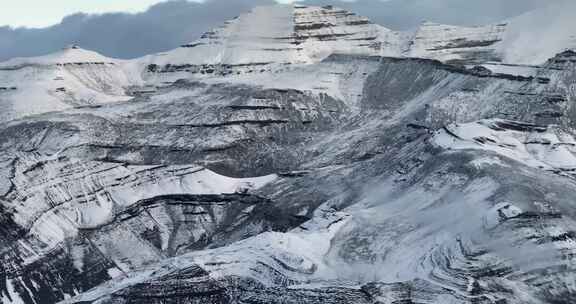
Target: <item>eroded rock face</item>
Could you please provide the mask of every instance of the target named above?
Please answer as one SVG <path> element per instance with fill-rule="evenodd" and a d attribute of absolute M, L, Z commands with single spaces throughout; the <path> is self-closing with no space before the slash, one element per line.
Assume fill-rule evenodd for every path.
<path fill-rule="evenodd" d="M 570 257 L 573 221 L 571 161 L 558 163 L 557 153 L 570 153 L 571 120 L 564 115 L 548 117 L 548 124 L 537 114 L 554 111 L 566 114 L 565 101 L 549 102 L 550 96 L 567 96 L 561 84 L 571 80 L 564 70 L 547 69 L 548 83 L 533 77 L 512 77 L 451 66 L 432 60 L 337 55 L 315 65 L 294 68 L 267 78 L 260 86 L 253 86 L 254 78 L 231 80 L 179 81 L 150 96 L 125 103 L 63 111 L 3 124 L 2 134 L 2 233 L 2 301 L 33 303 L 143 303 L 181 302 L 228 303 L 391 303 L 414 302 L 538 303 L 572 298 Z M 315 81 L 290 82 L 291 89 L 269 85 L 305 73 L 315 75 Z M 532 254 L 514 255 L 519 249 Z M 473 123 L 485 117 L 498 118 Z"/>
<path fill-rule="evenodd" d="M 498 52 L 497 47 L 497 43 L 503 40 L 507 25 L 506 23 L 499 24 L 482 27 L 476 27 L 468 28 L 425 22 L 420 27 L 416 32 L 410 41 L 407 53 L 412 57 L 419 57 L 432 58 L 451 63 L 462 64 L 480 63 L 492 61 L 501 61 L 501 56 Z"/>
<path fill-rule="evenodd" d="M 269 230 L 286 231 L 307 220 L 307 214 L 292 206 L 279 207 L 271 199 L 252 192 L 278 178 L 275 172 L 290 175 L 302 151 L 291 149 L 312 135 L 335 127 L 346 110 L 342 102 L 326 95 L 319 96 L 294 89 L 263 89 L 237 85 L 205 85 L 181 81 L 154 97 L 135 102 L 74 110 L 7 124 L 2 128 L 2 205 L 3 239 L 2 258 L 4 286 L 2 292 L 5 301 L 23 301 L 27 303 L 53 303 L 79 293 L 115 277 L 189 251 L 222 246 Z M 202 163 L 231 178 L 192 163 Z"/>
<path fill-rule="evenodd" d="M 282 211 L 276 210 L 267 199 L 244 193 L 272 180 L 273 176 L 257 179 L 228 179 L 203 168 L 186 166 L 124 166 L 120 164 L 97 162 L 75 162 L 63 157 L 56 160 L 37 163 L 21 171 L 19 159 L 13 188 L 4 198 L 3 215 L 6 232 L 2 258 L 3 271 L 8 285 L 3 292 L 9 297 L 21 298 L 30 303 L 50 303 L 84 290 L 115 276 L 180 253 L 199 248 L 222 245 L 269 229 L 284 230 L 300 223 L 302 219 L 288 215 L 282 217 Z"/>

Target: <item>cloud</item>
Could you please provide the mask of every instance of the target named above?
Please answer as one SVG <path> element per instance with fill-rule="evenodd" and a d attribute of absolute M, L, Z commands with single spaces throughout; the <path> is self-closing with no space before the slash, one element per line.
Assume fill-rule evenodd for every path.
<path fill-rule="evenodd" d="M 111 13 L 96 15 L 76 14 L 65 17 L 61 23 L 47 28 L 37 29 L 0 27 L 0 61 L 17 56 L 34 56 L 52 52 L 75 42 L 85 48 L 98 51 L 108 56 L 120 58 L 133 58 L 174 48 L 181 44 L 195 40 L 201 34 L 211 28 L 219 25 L 224 21 L 250 9 L 257 5 L 269 5 L 274 4 L 273 0 L 211 0 L 201 3 L 180 0 L 160 3 L 149 8 L 146 12 L 134 14 L 122 13 Z"/>
<path fill-rule="evenodd" d="M 132 58 L 172 49 L 181 44 L 195 40 L 200 34 L 257 5 L 273 4 L 274 0 L 207 0 L 202 3 L 179 0 L 161 3 L 153 6 L 145 12 L 136 14 L 120 13 L 113 13 L 97 15 L 76 14 L 65 17 L 61 23 L 47 28 L 36 29 L 0 27 L 0 61 L 17 56 L 34 56 L 52 52 L 72 43 L 77 43 L 86 48 L 98 51 L 108 56 L 120 58 Z M 425 20 L 454 24 L 472 25 L 496 22 L 535 8 L 539 6 L 560 0 L 392 0 L 385 1 L 378 0 L 306 0 L 299 3 L 314 5 L 330 4 L 348 9 L 370 18 L 375 22 L 394 29 L 407 29 L 416 27 L 419 23 Z"/>
<path fill-rule="evenodd" d="M 459 25 L 482 25 L 501 21 L 551 3 L 562 0 L 390 0 L 386 1 L 376 0 L 358 0 L 353 2 L 341 0 L 307 0 L 302 3 L 317 4 L 331 4 L 352 10 L 356 13 L 369 17 L 373 21 L 393 29 L 402 30 L 414 28 L 424 21 L 431 21 L 441 23 Z"/>

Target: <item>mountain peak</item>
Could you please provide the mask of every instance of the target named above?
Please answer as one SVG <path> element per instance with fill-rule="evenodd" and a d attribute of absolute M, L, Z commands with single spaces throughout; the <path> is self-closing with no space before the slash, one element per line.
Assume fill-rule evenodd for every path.
<path fill-rule="evenodd" d="M 367 55 L 377 55 L 381 53 L 377 41 L 382 32 L 391 32 L 387 29 L 372 23 L 366 18 L 336 7 L 329 6 L 275 5 L 256 7 L 249 12 L 226 22 L 221 26 L 205 33 L 197 40 L 168 53 L 154 55 L 150 58 L 153 63 L 161 66 L 169 64 L 173 65 L 224 64 L 228 65 L 275 63 L 285 64 L 296 63 L 310 63 L 317 62 L 335 52 L 357 53 Z"/>
<path fill-rule="evenodd" d="M 14 58 L 0 64 L 0 67 L 6 68 L 33 65 L 41 65 L 45 66 L 56 65 L 79 64 L 114 64 L 117 60 L 104 56 L 97 52 L 84 49 L 75 44 L 71 44 L 56 52 L 42 56 L 34 57 L 26 57 Z"/>

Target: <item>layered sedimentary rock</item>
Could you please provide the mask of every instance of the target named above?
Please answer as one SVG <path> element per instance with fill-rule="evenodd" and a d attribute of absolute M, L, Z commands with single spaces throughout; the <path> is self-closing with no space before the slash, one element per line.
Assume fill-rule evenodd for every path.
<path fill-rule="evenodd" d="M 177 73 L 177 78 L 185 75 L 208 76 L 217 75 L 221 76 L 276 71 L 287 65 L 316 63 L 334 53 L 387 56 L 421 57 L 461 63 L 496 61 L 501 59 L 495 44 L 503 39 L 507 24 L 469 28 L 436 24 L 426 22 L 414 32 L 396 32 L 376 24 L 365 18 L 333 6 L 313 7 L 296 5 L 292 6 L 259 7 L 228 22 L 222 26 L 206 33 L 198 40 L 172 51 L 142 58 L 142 65 L 147 64 L 146 72 L 153 74 Z"/>
<path fill-rule="evenodd" d="M 277 71 L 287 65 L 316 63 L 334 53 L 347 53 L 367 55 L 398 54 L 401 46 L 401 34 L 387 29 L 353 13 L 332 6 L 314 7 L 280 5 L 273 7 L 258 7 L 249 12 L 227 22 L 222 26 L 206 33 L 198 40 L 171 51 L 138 59 L 142 66 L 146 65 L 145 78 L 162 79 L 162 74 L 169 79 L 176 77 L 205 76 L 220 76 Z"/>
<path fill-rule="evenodd" d="M 3 234 L 5 286 L 2 300 L 21 299 L 28 303 L 54 303 L 112 280 L 67 302 L 132 303 L 174 301 L 221 303 L 374 303 L 385 301 L 475 303 L 536 303 L 570 298 L 574 291 L 564 283 L 571 279 L 571 190 L 570 160 L 559 164 L 557 154 L 571 155 L 571 121 L 554 114 L 542 121 L 542 113 L 567 111 L 562 105 L 573 97 L 558 84 L 574 81 L 558 64 L 569 62 L 569 52 L 549 60 L 554 66 L 538 77 L 516 77 L 460 68 L 429 60 L 333 55 L 319 64 L 297 67 L 254 85 L 257 77 L 248 75 L 234 80 L 179 81 L 153 95 L 129 102 L 51 113 L 6 124 L 3 130 L 3 219 L 10 232 Z M 271 88 L 276 81 L 315 71 L 317 85 L 304 81 L 289 83 L 292 88 Z M 327 89 L 314 89 L 330 79 L 335 83 Z M 343 94 L 352 86 L 359 94 Z M 498 119 L 473 123 L 486 116 Z M 557 133 L 549 124 L 563 127 Z M 515 255 L 518 249 L 532 254 Z"/>
<path fill-rule="evenodd" d="M 502 59 L 496 47 L 497 43 L 502 41 L 507 25 L 508 24 L 504 23 L 482 27 L 462 27 L 446 25 L 429 22 L 424 22 L 417 30 L 408 43 L 408 47 L 404 54 L 413 57 L 417 57 L 432 58 L 447 62 L 455 63 L 468 64 L 480 63 L 494 61 L 498 62 Z"/>
<path fill-rule="evenodd" d="M 260 7 L 227 22 L 222 26 L 204 34 L 200 39 L 169 52 L 143 57 L 139 66 L 145 66 L 145 80 L 156 79 L 156 82 L 168 81 L 182 77 L 228 76 L 249 73 L 273 72 L 284 69 L 286 65 L 316 63 L 334 53 L 404 57 L 428 58 L 461 65 L 475 65 L 487 63 L 499 63 L 521 65 L 537 65 L 566 48 L 576 47 L 572 18 L 564 12 L 573 10 L 573 3 L 566 2 L 495 24 L 484 26 L 468 27 L 445 25 L 426 21 L 413 31 L 398 32 L 390 30 L 354 13 L 331 6 L 318 7 L 297 5 L 291 6 Z M 553 25 L 544 22 L 552 15 L 557 16 Z M 540 26 L 530 25 L 530 20 L 537 21 Z M 527 40 L 535 41 L 542 40 L 548 43 L 532 43 Z"/>

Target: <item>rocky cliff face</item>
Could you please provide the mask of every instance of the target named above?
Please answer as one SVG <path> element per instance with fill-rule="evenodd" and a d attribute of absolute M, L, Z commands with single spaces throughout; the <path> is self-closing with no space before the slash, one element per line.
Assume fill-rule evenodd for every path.
<path fill-rule="evenodd" d="M 569 298 L 574 292 L 562 282 L 570 281 L 571 200 L 571 121 L 552 114 L 544 125 L 540 113 L 564 112 L 562 105 L 572 98 L 552 80 L 480 73 L 428 60 L 336 55 L 316 65 L 293 69 L 273 77 L 304 74 L 300 69 L 334 77 L 333 91 L 294 89 L 253 87 L 254 77 L 235 81 L 177 82 L 153 96 L 119 104 L 69 110 L 5 124 L 3 131 L 3 219 L 5 231 L 3 302 L 21 300 L 27 303 L 54 303 L 105 282 L 109 282 L 67 302 L 130 303 L 173 301 L 224 303 L 321 303 L 371 303 L 390 301 L 477 303 L 538 303 Z M 551 60 L 547 75 L 571 81 L 559 65 L 572 58 L 566 52 Z M 361 96 L 337 94 L 336 88 L 356 87 Z M 563 127 L 557 132 L 546 126 L 552 122 Z M 485 116 L 499 119 L 474 123 Z M 514 255 L 520 248 L 531 255 Z M 326 80 L 318 76 L 317 87 Z"/>
<path fill-rule="evenodd" d="M 232 56 L 250 58 L 245 36 L 264 37 L 249 16 L 291 21 L 289 39 L 271 42 L 266 38 L 256 43 L 307 49 L 321 44 L 340 51 L 302 63 L 275 62 L 273 71 L 247 72 L 256 67 L 247 61 L 243 73 L 214 73 L 209 77 L 160 65 L 144 74 L 145 80 L 156 84 L 154 91 L 123 101 L 71 108 L 0 123 L 0 302 L 5 303 L 347 303 L 573 303 L 576 299 L 574 286 L 575 170 L 573 103 L 576 97 L 575 54 L 571 51 L 561 52 L 541 65 L 531 66 L 533 75 L 514 75 L 479 67 L 469 67 L 430 59 L 374 56 L 367 38 L 377 26 L 337 8 L 296 7 L 286 15 L 286 7 L 272 8 L 267 16 L 260 8 L 201 41 L 211 42 L 205 48 L 219 48 L 223 35 L 228 35 Z M 461 41 L 455 29 L 446 28 L 447 40 L 432 40 L 411 46 L 415 52 L 425 45 L 435 45 L 434 54 L 445 56 L 452 49 L 495 47 L 478 32 Z M 417 36 L 423 39 L 443 26 L 430 25 Z M 501 27 L 478 28 L 498 37 Z M 131 76 L 135 62 L 120 64 Z M 299 54 L 295 58 L 306 52 L 290 49 L 278 54 Z M 331 27 L 316 20 L 330 20 Z"/>
<path fill-rule="evenodd" d="M 498 62 L 502 60 L 501 55 L 497 50 L 496 45 L 502 40 L 507 27 L 506 23 L 499 24 L 482 27 L 476 27 L 468 28 L 425 22 L 419 27 L 414 35 L 408 42 L 408 48 L 404 54 L 411 57 L 419 57 L 436 59 L 447 62 L 458 64 L 478 64 L 486 62 Z"/>

